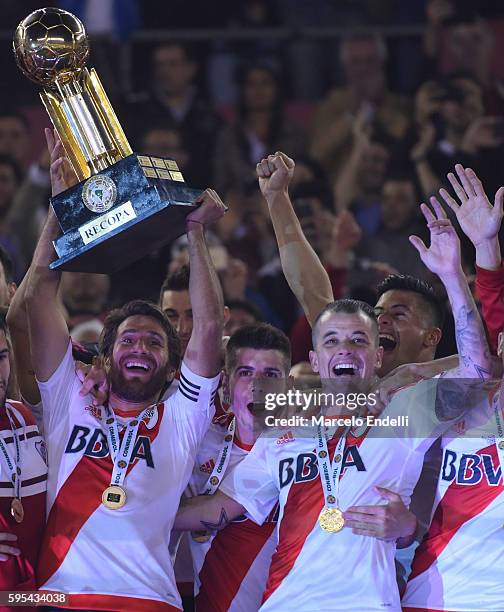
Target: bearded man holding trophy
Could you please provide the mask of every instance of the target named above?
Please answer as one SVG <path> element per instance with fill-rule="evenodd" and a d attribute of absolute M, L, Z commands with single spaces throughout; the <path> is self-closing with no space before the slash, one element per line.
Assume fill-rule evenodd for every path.
<path fill-rule="evenodd" d="M 30 267 L 18 309 L 27 313 L 32 365 L 41 394 L 48 461 L 47 496 L 47 523 L 37 568 L 38 598 L 52 609 L 164 612 L 182 610 L 168 546 L 178 503 L 189 479 L 199 444 L 211 422 L 220 374 L 224 306 L 220 284 L 205 242 L 205 227 L 220 218 L 227 208 L 212 189 L 202 192 L 186 186 L 174 160 L 133 154 L 94 70 L 84 68 L 89 49 L 83 25 L 75 16 L 56 8 L 39 9 L 22 21 L 15 33 L 14 50 L 22 71 L 45 88 L 41 97 L 58 134 L 45 130 L 51 159 L 51 206 Z M 107 404 L 94 407 L 92 395 L 81 393 L 82 383 L 77 376 L 67 326 L 57 301 L 61 270 L 109 273 L 120 268 L 186 231 L 191 269 L 189 292 L 194 316 L 193 331 L 182 361 L 178 388 L 165 402 L 160 399 L 180 366 L 180 341 L 166 314 L 155 305 L 138 299 L 109 314 L 99 345 L 110 390 Z M 71 173 L 81 182 L 72 186 Z"/>

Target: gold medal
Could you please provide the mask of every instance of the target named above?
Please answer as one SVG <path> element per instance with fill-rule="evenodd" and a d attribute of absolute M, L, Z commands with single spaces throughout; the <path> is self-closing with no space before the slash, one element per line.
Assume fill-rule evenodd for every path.
<path fill-rule="evenodd" d="M 335 533 L 340 531 L 344 527 L 345 521 L 342 512 L 339 508 L 332 508 L 324 507 L 319 517 L 319 521 L 321 528 L 325 531 L 329 533 Z"/>
<path fill-rule="evenodd" d="M 21 523 L 24 518 L 24 509 L 21 500 L 17 498 L 14 498 L 11 503 L 11 514 L 17 523 Z"/>
<path fill-rule="evenodd" d="M 212 535 L 210 532 L 203 530 L 199 531 L 191 531 L 191 536 L 194 541 L 199 543 L 203 543 L 207 542 L 211 539 Z"/>
<path fill-rule="evenodd" d="M 116 485 L 111 485 L 105 489 L 102 495 L 102 502 L 107 508 L 115 510 L 121 508 L 125 505 L 126 501 L 126 494 L 125 490 L 121 487 Z"/>

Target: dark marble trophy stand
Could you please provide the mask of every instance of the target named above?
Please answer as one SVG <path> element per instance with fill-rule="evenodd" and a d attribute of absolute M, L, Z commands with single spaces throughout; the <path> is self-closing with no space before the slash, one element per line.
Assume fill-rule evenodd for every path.
<path fill-rule="evenodd" d="M 197 206 L 193 203 L 203 191 L 186 186 L 176 163 L 172 160 L 133 154 L 102 171 L 99 176 L 107 176 L 116 184 L 117 196 L 112 207 L 104 213 L 93 212 L 86 207 L 82 197 L 84 181 L 51 199 L 51 203 L 63 233 L 53 244 L 59 258 L 50 265 L 51 269 L 110 274 L 141 258 L 149 253 L 174 240 L 185 232 L 185 217 Z"/>

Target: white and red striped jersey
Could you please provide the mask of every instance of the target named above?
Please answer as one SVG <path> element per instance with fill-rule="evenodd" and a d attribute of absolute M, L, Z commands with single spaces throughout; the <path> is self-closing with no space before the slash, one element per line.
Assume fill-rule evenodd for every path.
<path fill-rule="evenodd" d="M 11 400 L 7 400 L 14 426 L 19 438 L 21 462 L 21 499 L 24 511 L 24 520 L 18 524 L 11 515 L 11 503 L 14 496 L 14 488 L 10 473 L 7 472 L 7 466 L 0 462 L 0 532 L 14 533 L 18 539 L 13 545 L 21 550 L 20 556 L 9 556 L 8 561 L 0 561 L 0 590 L 33 590 L 35 586 L 35 569 L 44 531 L 47 476 L 46 449 L 31 412 L 21 403 Z M 12 458 L 16 458 L 15 445 L 10 422 L 3 406 L 0 410 L 0 435 Z"/>
<path fill-rule="evenodd" d="M 501 411 L 501 422 L 504 422 L 504 412 L 498 404 L 499 392 L 494 398 L 490 397 L 471 410 L 442 437 L 443 457 L 430 528 L 424 539 L 416 550 L 411 572 L 403 599 L 404 609 L 413 611 L 496 612 L 504 611 L 504 491 L 503 476 L 496 445 L 488 433 L 496 430 L 494 407 Z"/>
<path fill-rule="evenodd" d="M 316 610 L 350 612 L 374 612 L 384 610 L 397 612 L 401 610 L 394 566 L 395 543 L 353 534 L 351 529 L 345 528 L 337 533 L 326 533 L 317 522 L 324 505 L 324 495 L 319 472 L 316 451 L 318 441 L 315 427 L 266 432 L 258 439 L 249 455 L 224 479 L 221 490 L 244 506 L 252 518 L 261 525 L 279 499 L 280 508 L 278 522 L 278 547 L 273 556 L 261 610 L 279 612 L 312 612 Z M 395 395 L 380 417 L 409 416 L 407 422 L 395 427 L 375 426 L 356 437 L 350 434 L 346 437 L 339 491 L 339 508 L 344 511 L 355 505 L 386 503 L 374 487 L 378 485 L 399 493 L 407 505 L 422 468 L 423 456 L 435 437 L 446 427 L 436 419 L 434 407 L 437 381 L 424 381 Z M 327 443 L 331 460 L 339 438 L 334 437 Z"/>
<path fill-rule="evenodd" d="M 79 396 L 81 384 L 75 373 L 70 343 L 69 349 L 55 373 L 47 382 L 39 383 L 44 409 L 44 425 L 49 461 L 48 492 L 47 496 L 48 522 L 39 567 L 38 579 L 41 589 L 70 593 L 70 608 L 129 611 L 133 612 L 175 610 L 181 608 L 168 547 L 171 529 L 181 496 L 189 480 L 198 446 L 213 416 L 213 403 L 220 376 L 209 379 L 196 375 L 183 364 L 177 393 L 155 407 L 141 421 L 124 485 L 127 496 L 126 504 L 118 510 L 109 509 L 101 503 L 102 493 L 109 486 L 113 467 L 105 434 L 101 426 L 101 409 L 90 406 L 90 397 Z M 137 415 L 115 411 L 120 431 Z"/>
<path fill-rule="evenodd" d="M 207 542 L 197 542 L 190 537 L 190 544 L 195 580 L 196 610 L 203 612 L 251 612 L 258 610 L 265 587 L 272 555 L 276 547 L 275 518 L 274 513 L 261 527 L 245 516 L 240 516 Z M 214 468 L 219 453 L 223 446 L 229 423 L 233 415 L 224 415 L 219 418 L 215 418 L 200 446 L 187 494 L 196 495 L 201 492 Z M 226 472 L 235 468 L 248 454 L 252 447 L 241 442 L 235 434 L 228 466 Z"/>

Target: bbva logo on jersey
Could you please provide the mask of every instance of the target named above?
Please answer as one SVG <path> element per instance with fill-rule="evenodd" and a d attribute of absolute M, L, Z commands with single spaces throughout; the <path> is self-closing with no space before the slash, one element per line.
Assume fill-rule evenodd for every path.
<path fill-rule="evenodd" d="M 460 453 L 447 449 L 444 454 L 442 467 L 441 478 L 445 481 L 451 482 L 455 480 L 456 484 L 467 485 L 474 485 L 479 483 L 485 477 L 489 486 L 498 486 L 502 478 L 502 470 L 497 461 L 497 467 L 494 463 L 492 455 L 483 453 L 479 454 Z"/>
<path fill-rule="evenodd" d="M 101 429 L 97 428 L 91 429 L 87 427 L 78 425 L 74 425 L 65 450 L 65 454 L 78 453 L 83 452 L 84 455 L 95 459 L 100 459 L 109 455 L 109 452 L 107 440 Z M 146 436 L 138 436 L 131 457 L 131 463 L 136 459 L 140 459 L 145 461 L 148 467 L 155 468 L 151 448 L 151 440 Z"/>
<path fill-rule="evenodd" d="M 279 479 L 280 489 L 290 484 L 292 480 L 297 483 L 310 481 L 318 477 L 319 472 L 318 468 L 317 455 L 313 452 L 299 454 L 296 458 L 290 457 L 283 459 L 279 462 Z M 359 471 L 367 471 L 359 452 L 358 447 L 354 445 L 350 445 L 344 450 L 341 469 L 343 473 L 346 468 L 354 467 Z"/>

